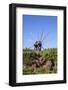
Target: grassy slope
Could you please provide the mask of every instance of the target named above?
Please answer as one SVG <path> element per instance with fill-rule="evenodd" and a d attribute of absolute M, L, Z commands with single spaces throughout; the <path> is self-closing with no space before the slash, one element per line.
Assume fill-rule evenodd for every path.
<path fill-rule="evenodd" d="M 48 48 L 50 49 L 46 49 L 41 51 L 37 51 L 29 49 L 24 49 L 23 52 L 24 52 L 23 55 L 24 53 L 23 57 L 24 55 L 23 60 L 23 64 L 27 65 L 28 64 L 32 63 L 33 59 L 34 61 L 33 56 L 40 55 L 45 57 L 46 58 L 48 59 L 46 60 L 52 60 L 53 63 L 57 62 L 57 48 Z M 37 74 L 42 73 L 40 74 L 45 73 L 53 73 L 57 71 L 52 70 L 52 71 L 42 68 L 43 67 L 36 68 L 36 72 L 33 71 L 32 67 L 27 67 L 29 68 L 24 68 L 23 70 L 23 74 L 32 74 L 36 73 L 34 74 L 39 73 Z"/>

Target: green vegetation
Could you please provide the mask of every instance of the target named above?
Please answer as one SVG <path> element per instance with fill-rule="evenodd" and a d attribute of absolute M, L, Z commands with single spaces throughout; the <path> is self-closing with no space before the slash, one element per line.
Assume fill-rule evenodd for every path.
<path fill-rule="evenodd" d="M 44 74 L 53 73 L 57 73 L 57 48 L 51 48 L 45 49 L 41 51 L 37 51 L 30 49 L 26 49 L 28 48 L 24 49 L 23 50 L 23 73 L 24 75 L 33 74 Z"/>

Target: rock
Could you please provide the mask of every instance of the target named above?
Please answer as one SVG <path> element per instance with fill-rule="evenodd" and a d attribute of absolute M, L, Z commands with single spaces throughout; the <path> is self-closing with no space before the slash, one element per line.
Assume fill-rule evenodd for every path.
<path fill-rule="evenodd" d="M 47 69 L 51 69 L 52 63 L 49 59 L 47 62 L 46 60 L 46 63 L 42 66 Z"/>

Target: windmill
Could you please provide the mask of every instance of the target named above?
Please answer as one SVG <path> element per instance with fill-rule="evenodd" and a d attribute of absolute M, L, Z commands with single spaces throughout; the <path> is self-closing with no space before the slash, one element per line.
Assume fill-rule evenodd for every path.
<path fill-rule="evenodd" d="M 34 44 L 34 50 L 41 51 L 43 48 L 42 43 L 46 37 L 46 36 L 43 37 L 43 33 L 44 32 L 42 32 L 40 40 L 36 40 Z M 48 32 L 47 36 L 49 34 Z M 42 40 L 42 36 L 43 38 Z"/>
<path fill-rule="evenodd" d="M 48 38 L 49 32 L 45 35 L 44 34 L 42 31 L 41 35 L 37 35 L 36 38 L 36 40 L 34 35 L 34 38 L 35 40 L 34 41 L 32 40 L 27 40 L 31 43 L 33 44 L 29 46 L 31 47 L 28 47 L 29 49 L 34 49 L 36 51 L 40 51 L 44 49 L 43 45 L 44 39 L 46 43 L 47 46 L 47 39 L 45 38 Z M 26 47 L 26 48 L 27 48 L 27 47 Z"/>

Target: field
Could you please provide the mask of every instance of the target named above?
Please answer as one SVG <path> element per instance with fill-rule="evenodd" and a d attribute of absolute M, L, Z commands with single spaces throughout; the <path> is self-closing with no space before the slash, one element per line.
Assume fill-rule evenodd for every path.
<path fill-rule="evenodd" d="M 23 65 L 22 69 L 23 75 L 39 74 L 48 74 L 57 73 L 57 48 L 50 48 L 39 51 L 33 50 L 34 49 L 25 48 L 27 49 L 23 49 L 23 63 L 22 67 Z"/>

